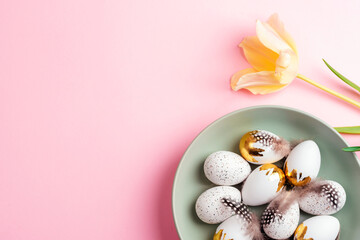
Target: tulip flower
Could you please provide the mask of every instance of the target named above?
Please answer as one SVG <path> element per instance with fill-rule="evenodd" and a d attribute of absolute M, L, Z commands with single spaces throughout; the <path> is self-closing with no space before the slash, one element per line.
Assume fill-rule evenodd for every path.
<path fill-rule="evenodd" d="M 267 94 L 281 90 L 290 84 L 296 78 L 301 79 L 343 100 L 360 108 L 360 103 L 319 84 L 308 78 L 298 73 L 298 56 L 296 46 L 294 41 L 290 35 L 285 29 L 277 14 L 273 14 L 266 23 L 259 20 L 256 23 L 256 36 L 245 37 L 239 46 L 243 49 L 245 57 L 252 67 L 239 71 L 232 76 L 231 81 L 231 88 L 235 91 L 242 89 L 246 89 L 255 94 Z"/>

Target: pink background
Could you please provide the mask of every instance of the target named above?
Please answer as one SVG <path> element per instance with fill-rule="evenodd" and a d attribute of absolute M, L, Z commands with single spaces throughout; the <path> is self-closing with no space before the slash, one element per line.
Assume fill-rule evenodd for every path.
<path fill-rule="evenodd" d="M 322 57 L 351 79 L 360 83 L 359 76 L 360 33 L 358 29 L 360 1 L 280 1 L 202 0 L 154 1 L 108 0 L 95 1 L 81 0 L 57 0 L 12 1 L 0 0 L 0 240 L 57 240 L 178 239 L 172 218 L 171 205 L 171 191 L 173 178 L 181 156 L 194 137 L 211 122 L 227 113 L 244 107 L 266 104 L 286 105 L 306 111 L 326 121 L 333 126 L 360 124 L 359 110 L 328 95 L 297 79 L 282 92 L 264 96 L 253 96 L 248 91 L 232 92 L 229 87 L 230 76 L 235 72 L 248 66 L 237 46 L 245 35 L 255 35 L 255 19 L 266 20 L 273 12 L 277 12 L 296 41 L 300 55 L 300 72 L 340 92 L 360 101 L 360 95 L 335 78 L 321 61 Z M 360 144 L 360 136 L 346 136 L 351 145 Z"/>

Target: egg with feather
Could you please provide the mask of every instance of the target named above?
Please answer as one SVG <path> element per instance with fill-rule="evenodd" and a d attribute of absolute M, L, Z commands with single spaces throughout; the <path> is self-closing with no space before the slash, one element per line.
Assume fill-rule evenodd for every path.
<path fill-rule="evenodd" d="M 261 224 L 263 229 L 267 236 L 271 237 L 273 239 L 287 239 L 293 234 L 299 223 L 300 215 L 300 211 L 298 202 L 294 199 L 287 199 L 292 197 L 290 192 L 285 192 L 272 201 L 265 210 L 262 215 L 261 220 Z"/>
<path fill-rule="evenodd" d="M 271 132 L 263 130 L 255 130 L 247 133 L 241 138 L 239 145 L 240 152 L 243 158 L 249 162 L 253 164 L 260 164 L 273 163 L 278 161 L 282 159 L 289 154 L 290 150 L 290 143 L 284 139 Z"/>
<path fill-rule="evenodd" d="M 226 239 L 237 240 L 262 240 L 263 236 L 261 230 L 259 221 L 255 214 L 251 212 L 245 204 L 229 199 L 223 199 L 222 201 L 225 206 L 236 215 L 232 216 L 219 225 L 214 235 L 213 240 L 222 240 Z"/>
<path fill-rule="evenodd" d="M 341 210 L 345 204 L 346 200 L 346 193 L 343 187 L 338 183 L 334 181 L 326 180 L 320 180 L 310 184 L 304 188 L 299 200 L 300 209 L 307 213 L 314 215 L 328 215 L 333 214 Z"/>

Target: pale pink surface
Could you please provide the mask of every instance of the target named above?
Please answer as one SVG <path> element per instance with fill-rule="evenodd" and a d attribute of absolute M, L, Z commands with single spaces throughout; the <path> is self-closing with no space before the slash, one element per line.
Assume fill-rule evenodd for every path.
<path fill-rule="evenodd" d="M 69 1 L 36 0 L 32 1 L 2 0 L 0 4 L 0 224 L 0 240 L 55 240 L 178 239 L 172 218 L 171 205 L 172 182 L 179 160 L 192 139 L 207 125 L 224 114 L 245 107 L 264 104 L 275 104 L 293 107 L 309 112 L 335 126 L 360 124 L 360 110 L 338 100 L 299 80 L 294 81 L 285 91 L 265 96 L 253 96 L 248 91 L 231 92 L 228 81 L 234 72 L 248 66 L 237 46 L 244 36 L 255 34 L 255 18 L 265 20 L 274 12 L 278 12 L 296 41 L 300 55 L 301 73 L 360 101 L 360 96 L 334 77 L 321 61 L 322 57 L 351 79 L 360 83 L 358 76 L 360 47 L 360 34 L 358 30 L 360 1 L 242 1 L 238 0 L 124 1 Z M 350 144 L 360 144 L 360 136 L 346 136 Z"/>

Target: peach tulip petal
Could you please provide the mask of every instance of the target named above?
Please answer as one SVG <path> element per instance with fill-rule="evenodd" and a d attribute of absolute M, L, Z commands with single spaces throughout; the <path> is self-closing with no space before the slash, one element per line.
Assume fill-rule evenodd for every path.
<path fill-rule="evenodd" d="M 236 91 L 239 90 L 236 86 L 240 78 L 245 75 L 251 73 L 256 73 L 256 70 L 252 68 L 246 68 L 248 69 L 244 69 L 237 72 L 232 76 L 231 81 L 231 88 Z"/>
<path fill-rule="evenodd" d="M 257 94 L 263 95 L 271 93 L 276 92 L 286 87 L 288 85 L 282 85 L 280 86 L 257 86 L 249 87 L 245 88 L 247 89 L 252 93 L 256 95 Z"/>
<path fill-rule="evenodd" d="M 256 69 L 244 69 L 234 74 L 231 80 L 231 85 L 232 89 L 236 91 L 244 88 L 250 90 L 254 94 L 266 94 L 277 91 L 288 85 L 280 84 L 276 78 L 274 72 L 268 71 L 256 72 Z"/>
<path fill-rule="evenodd" d="M 259 40 L 256 36 L 251 36 L 253 37 L 247 37 L 241 42 L 239 46 L 244 50 L 244 53 L 247 60 L 252 66 L 254 68 L 258 71 L 275 71 L 276 66 L 275 62 L 279 55 L 271 50 L 265 47 Z"/>
<path fill-rule="evenodd" d="M 293 50 L 292 49 L 281 37 L 268 23 L 257 20 L 256 26 L 256 30 L 257 36 L 262 44 L 266 47 L 279 54 L 280 52 L 281 51 L 289 49 Z"/>
<path fill-rule="evenodd" d="M 296 45 L 293 39 L 290 35 L 285 29 L 283 22 L 279 19 L 278 14 L 273 14 L 268 20 L 267 22 L 278 34 L 283 40 L 287 42 L 287 43 L 293 50 L 297 55 L 297 50 Z"/>

